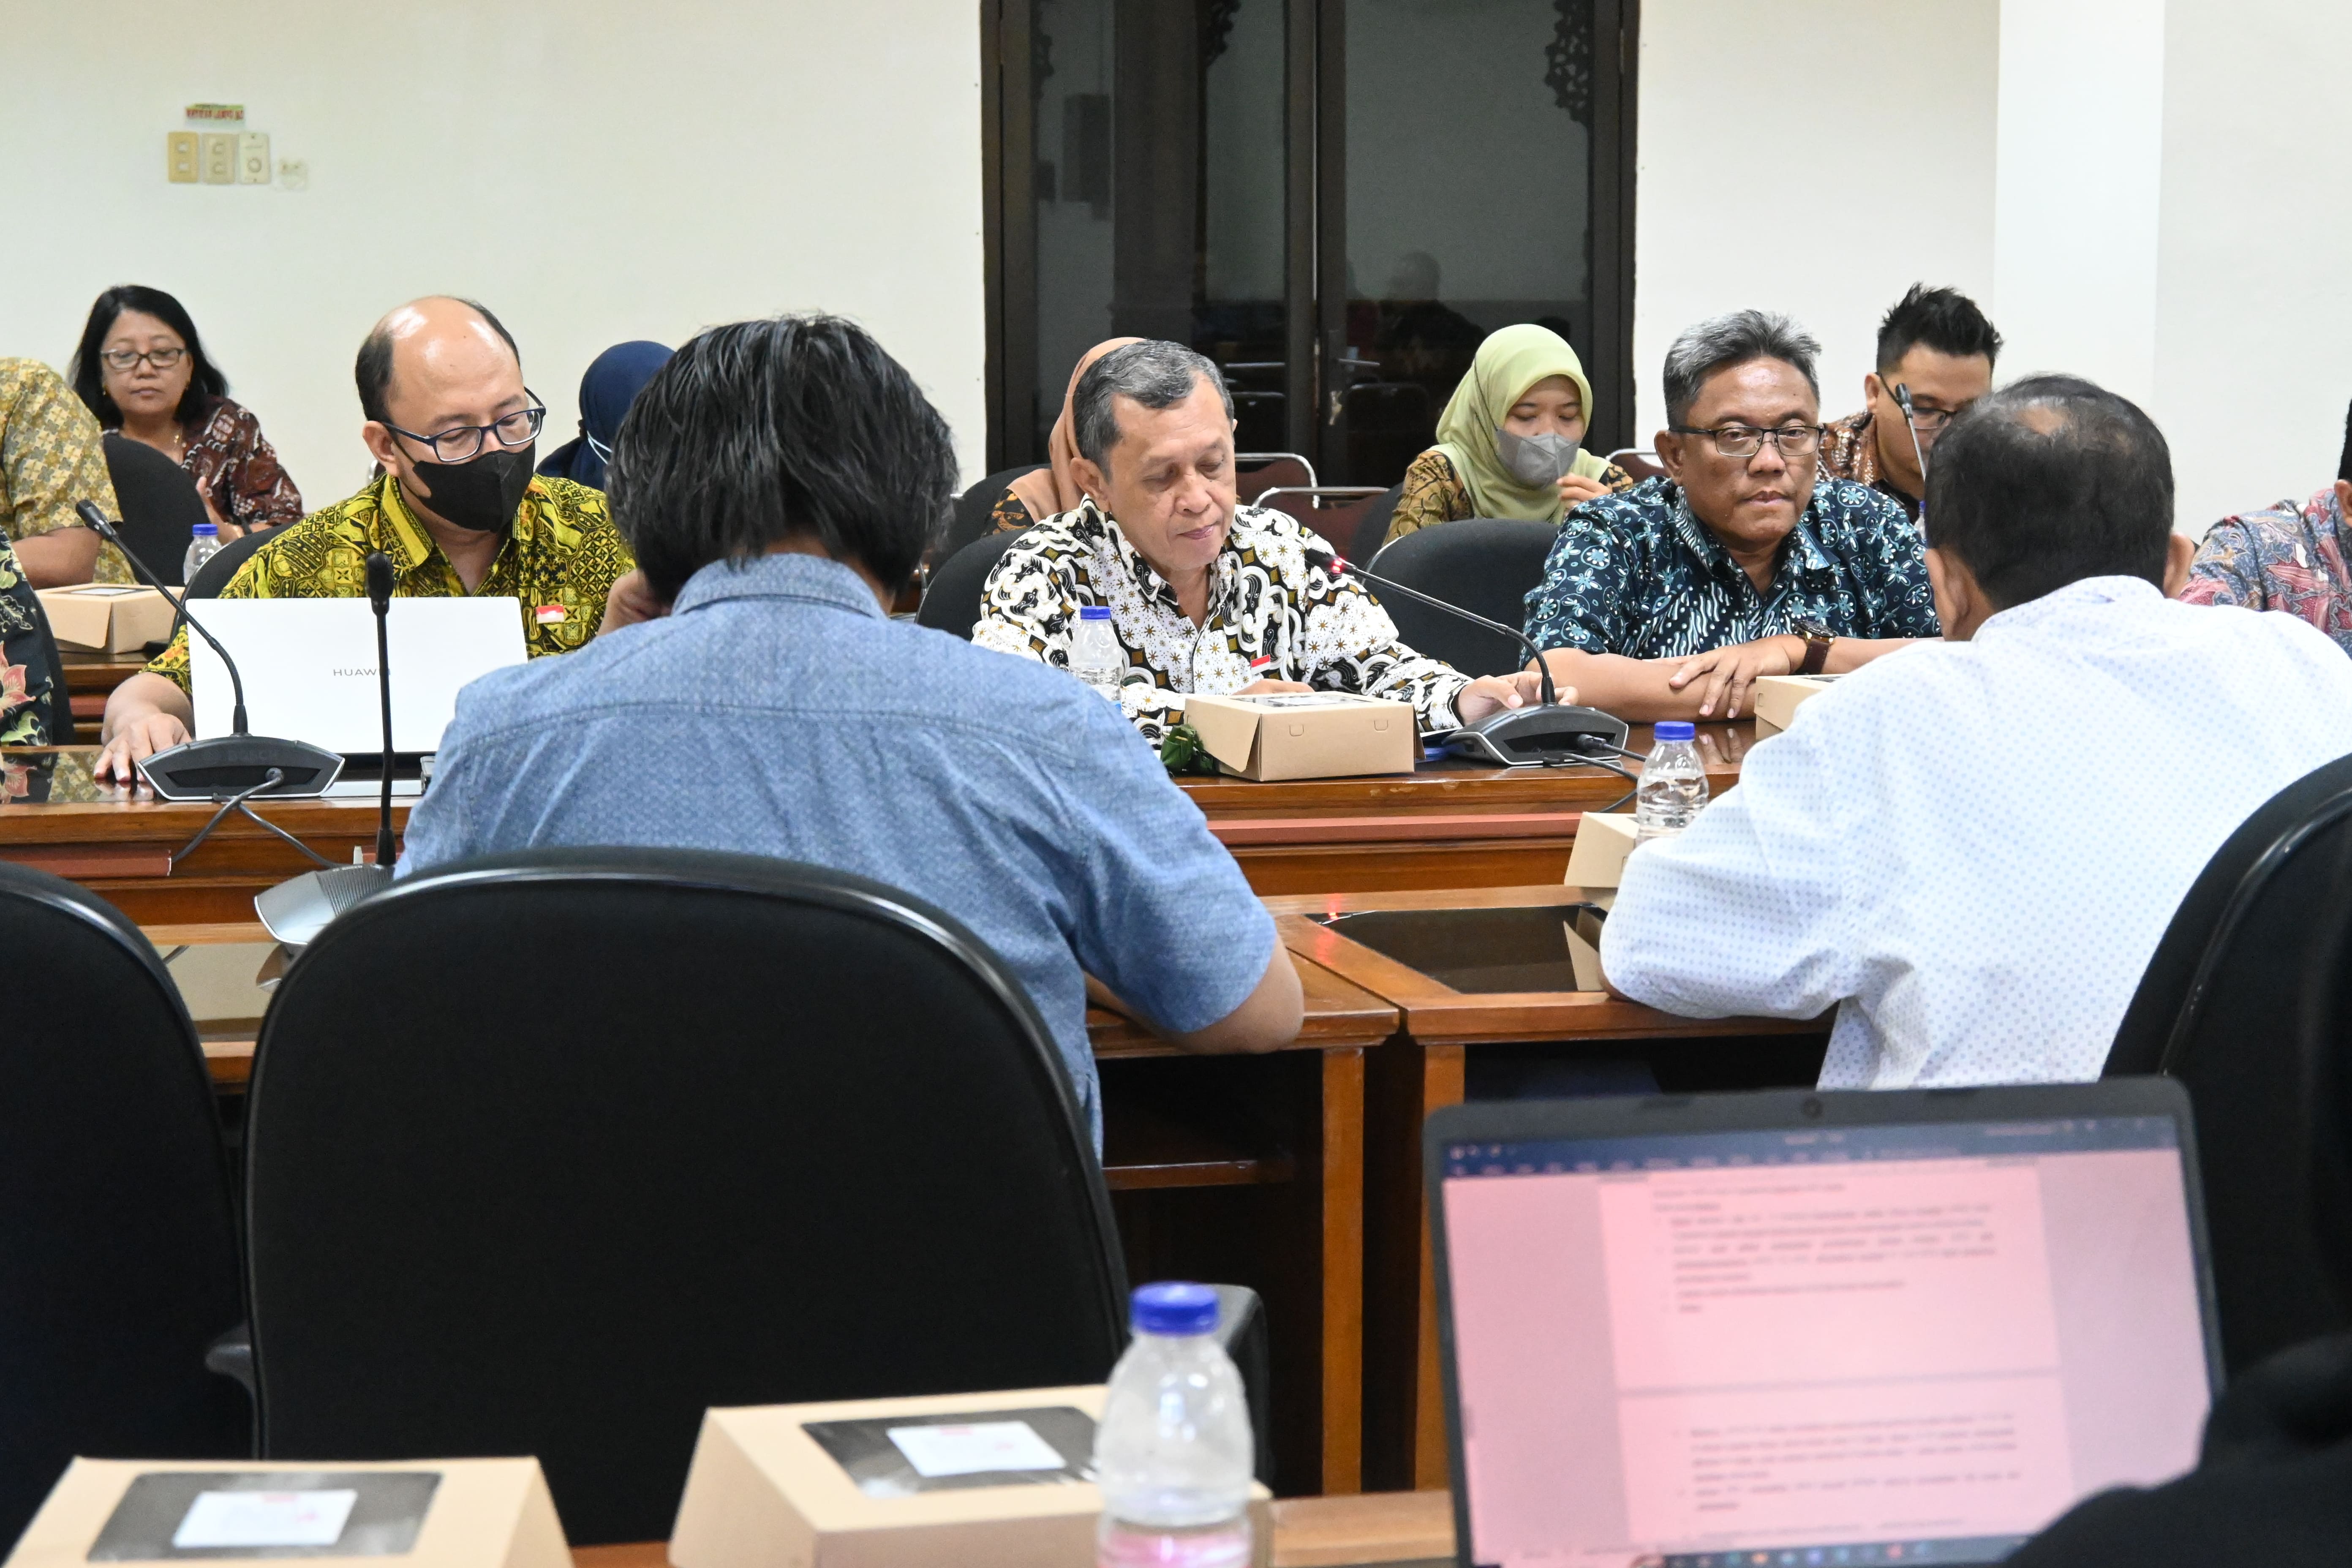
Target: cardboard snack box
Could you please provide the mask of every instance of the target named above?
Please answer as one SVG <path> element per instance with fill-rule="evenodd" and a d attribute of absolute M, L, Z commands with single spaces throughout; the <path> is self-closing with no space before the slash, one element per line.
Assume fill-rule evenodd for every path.
<path fill-rule="evenodd" d="M 154 588 L 82 584 L 72 587 L 37 590 L 55 638 L 62 648 L 115 654 L 139 650 L 148 643 L 166 640 L 172 636 L 176 612 L 173 603 Z"/>
<path fill-rule="evenodd" d="M 1307 779 L 1412 772 L 1420 757 L 1414 710 L 1407 703 L 1345 693 L 1316 692 L 1234 696 L 1190 695 L 1186 700 L 1186 718 L 1223 772 L 1259 781 Z"/>
<path fill-rule="evenodd" d="M 1760 677 L 1754 685 L 1750 701 L 1757 721 L 1759 739 L 1787 729 L 1797 709 L 1804 702 L 1828 689 L 1834 677 L 1785 676 Z"/>

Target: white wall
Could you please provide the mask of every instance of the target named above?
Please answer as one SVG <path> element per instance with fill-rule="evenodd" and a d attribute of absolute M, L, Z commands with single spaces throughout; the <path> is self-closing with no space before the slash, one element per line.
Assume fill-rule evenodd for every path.
<path fill-rule="evenodd" d="M 1664 423 L 1658 374 L 1672 337 L 1696 320 L 1746 306 L 1789 312 L 1822 341 L 1822 414 L 1832 418 L 1859 409 L 1879 319 L 1913 281 L 1957 287 L 1993 310 L 1996 106 L 2000 58 L 2000 0 L 1644 0 L 1639 104 L 1634 352 L 1637 432 L 1642 445 Z"/>
<path fill-rule="evenodd" d="M 335 500 L 366 477 L 350 364 L 367 327 L 389 307 L 424 292 L 467 293 L 489 303 L 519 338 L 530 383 L 551 410 L 543 447 L 575 433 L 577 378 L 602 348 L 635 337 L 677 343 L 705 325 L 788 310 L 826 309 L 859 319 L 908 367 L 952 425 L 967 476 L 984 465 L 984 326 L 977 7 L 966 0 L 501 0 L 497 5 L 414 0 L 392 8 L 300 0 L 250 0 L 231 11 L 138 0 L 0 0 L 0 212 L 9 215 L 0 268 L 0 350 L 65 365 L 94 294 L 119 280 L 166 288 L 187 303 L 239 399 L 256 410 L 310 503 Z M 240 101 L 278 157 L 309 161 L 309 189 L 166 184 L 163 142 L 190 101 Z"/>

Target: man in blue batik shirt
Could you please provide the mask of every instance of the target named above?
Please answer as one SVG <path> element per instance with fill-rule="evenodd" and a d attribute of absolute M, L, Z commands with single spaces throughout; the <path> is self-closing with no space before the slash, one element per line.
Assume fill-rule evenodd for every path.
<path fill-rule="evenodd" d="M 1667 475 L 1570 510 L 1549 556 L 1543 584 L 1528 595 L 1527 634 L 1544 653 L 1558 684 L 1577 689 L 1580 700 L 1631 720 L 1740 718 L 1759 676 L 1846 672 L 1915 639 L 1939 636 L 1919 529 L 1895 500 L 1860 483 L 1818 476 L 1821 427 L 1814 365 L 1819 344 L 1785 318 L 1748 310 L 1704 321 L 1684 331 L 1667 353 L 1664 382 L 1669 425 L 1655 439 Z"/>
<path fill-rule="evenodd" d="M 1202 816 L 1115 709 L 1073 676 L 887 617 L 887 606 L 916 568 L 955 479 L 948 428 L 903 370 L 856 325 L 821 316 L 713 328 L 679 351 L 637 396 L 608 469 L 612 510 L 640 566 L 614 585 L 599 638 L 570 656 L 496 671 L 466 688 L 405 837 L 403 876 L 476 856 L 557 844 L 709 848 L 772 856 L 858 874 L 905 890 L 957 918 L 1003 959 L 1038 1007 L 1100 1142 L 1097 1081 L 1084 1020 L 1090 975 L 1124 1008 L 1184 1048 L 1212 1052 L 1274 1049 L 1296 1037 L 1301 1016 L 1300 984 L 1267 914 Z"/>

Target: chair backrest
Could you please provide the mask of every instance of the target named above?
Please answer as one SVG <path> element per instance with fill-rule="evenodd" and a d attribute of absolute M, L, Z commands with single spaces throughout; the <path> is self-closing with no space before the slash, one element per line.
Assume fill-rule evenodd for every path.
<path fill-rule="evenodd" d="M 264 1451 L 272 1459 L 536 1454 L 574 1544 L 661 1539 L 668 1532 L 706 1407 L 1099 1382 L 1123 1345 L 1124 1281 L 1107 1193 L 1074 1092 L 1036 1012 L 1003 963 L 950 917 L 877 883 L 814 867 L 725 853 L 573 848 L 499 857 L 397 884 L 331 924 L 282 980 L 257 1041 L 247 1123 L 250 1302 Z"/>
<path fill-rule="evenodd" d="M 186 597 L 197 599 L 216 598 L 249 556 L 278 535 L 276 530 L 263 530 L 248 532 L 226 544 L 201 567 L 186 585 Z"/>
<path fill-rule="evenodd" d="M 240 1321 L 236 1241 L 220 1129 L 200 1043 L 175 986 L 147 939 L 122 915 L 90 892 L 43 872 L 0 861 L 0 952 L 12 955 L 21 979 L 0 1030 L 0 1064 L 9 1089 L 0 1099 L 0 1541 L 16 1538 L 73 1456 L 242 1459 L 251 1453 L 251 1406 L 238 1386 L 205 1370 L 206 1347 Z"/>
<path fill-rule="evenodd" d="M 1311 462 L 1300 455 L 1276 452 L 1236 452 L 1235 460 L 1237 500 L 1244 504 L 1254 503 L 1265 490 L 1280 487 L 1315 487 L 1318 482 Z"/>
<path fill-rule="evenodd" d="M 192 477 L 163 452 L 113 431 L 103 437 L 104 455 L 121 515 L 121 528 L 126 542 L 163 581 L 177 587 L 183 582 L 182 567 L 194 525 L 209 519 Z"/>
<path fill-rule="evenodd" d="M 1369 508 L 1384 493 L 1374 486 L 1284 486 L 1266 489 L 1258 494 L 1254 504 L 1289 514 L 1323 541 L 1334 552 L 1345 556 Z"/>
<path fill-rule="evenodd" d="M 1559 530 L 1544 521 L 1468 519 L 1417 530 L 1389 542 L 1367 565 L 1374 573 L 1508 626 L 1525 625 L 1525 595 L 1542 581 L 1544 563 Z M 1525 653 L 1515 640 L 1394 595 L 1382 601 L 1404 642 L 1421 653 L 1444 659 L 1465 673 L 1478 676 L 1507 673 L 1525 667 Z"/>
<path fill-rule="evenodd" d="M 1368 565 L 1387 541 L 1396 508 L 1402 498 L 1403 484 L 1402 480 L 1368 503 L 1360 517 L 1351 542 L 1352 548 L 1348 559 Z"/>
<path fill-rule="evenodd" d="M 1048 465 L 1027 464 L 990 474 L 968 488 L 952 504 L 950 525 L 937 550 L 934 560 L 944 562 L 987 533 L 994 509 L 1013 481 Z"/>
<path fill-rule="evenodd" d="M 917 618 L 919 625 L 970 639 L 981 612 L 987 580 L 1001 556 L 1025 532 L 1025 529 L 984 536 L 950 556 L 931 574 Z"/>
<path fill-rule="evenodd" d="M 1620 468 L 1637 481 L 1664 476 L 1665 470 L 1655 451 L 1637 448 L 1623 448 L 1608 454 L 1608 460 Z"/>
<path fill-rule="evenodd" d="M 2121 1023 L 2104 1071 L 2109 1076 L 2163 1072 L 2181 1079 L 2194 1104 L 2226 1363 L 2233 1373 L 2289 1344 L 2345 1326 L 2352 1316 L 2314 1237 L 2311 1190 L 2313 1152 L 2341 1134 L 2313 1087 L 2325 1056 L 2344 1042 L 2314 1039 L 2315 988 L 2345 962 L 2326 917 L 2352 886 L 2352 757 L 2323 766 L 2273 796 L 2224 843 L 2192 886 L 2161 939 Z"/>

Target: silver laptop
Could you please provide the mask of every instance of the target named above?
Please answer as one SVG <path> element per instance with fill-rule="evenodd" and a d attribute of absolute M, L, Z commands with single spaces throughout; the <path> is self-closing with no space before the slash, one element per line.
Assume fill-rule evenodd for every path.
<path fill-rule="evenodd" d="M 344 599 L 216 599 L 201 606 L 205 624 L 236 658 L 243 678 L 249 732 L 304 742 L 349 755 L 379 755 L 383 750 L 374 615 L 365 598 Z M 520 602 L 511 597 L 393 599 L 387 621 L 394 750 L 409 755 L 436 752 L 461 687 L 491 670 L 527 659 Z M 197 735 L 229 734 L 235 697 L 226 667 L 202 637 L 190 638 L 191 669 Z M 352 786 L 373 794 L 374 782 Z"/>
<path fill-rule="evenodd" d="M 2192 1468 L 2221 1364 L 2187 1097 L 2175 1080 L 2140 1078 L 2076 1085 L 1839 1094 L 1803 1091 L 1468 1105 L 1433 1112 L 1425 1126 L 1460 1563 L 1559 1568 L 1815 1568 L 1995 1563 L 2082 1498 L 2112 1486 L 2157 1484 Z"/>

